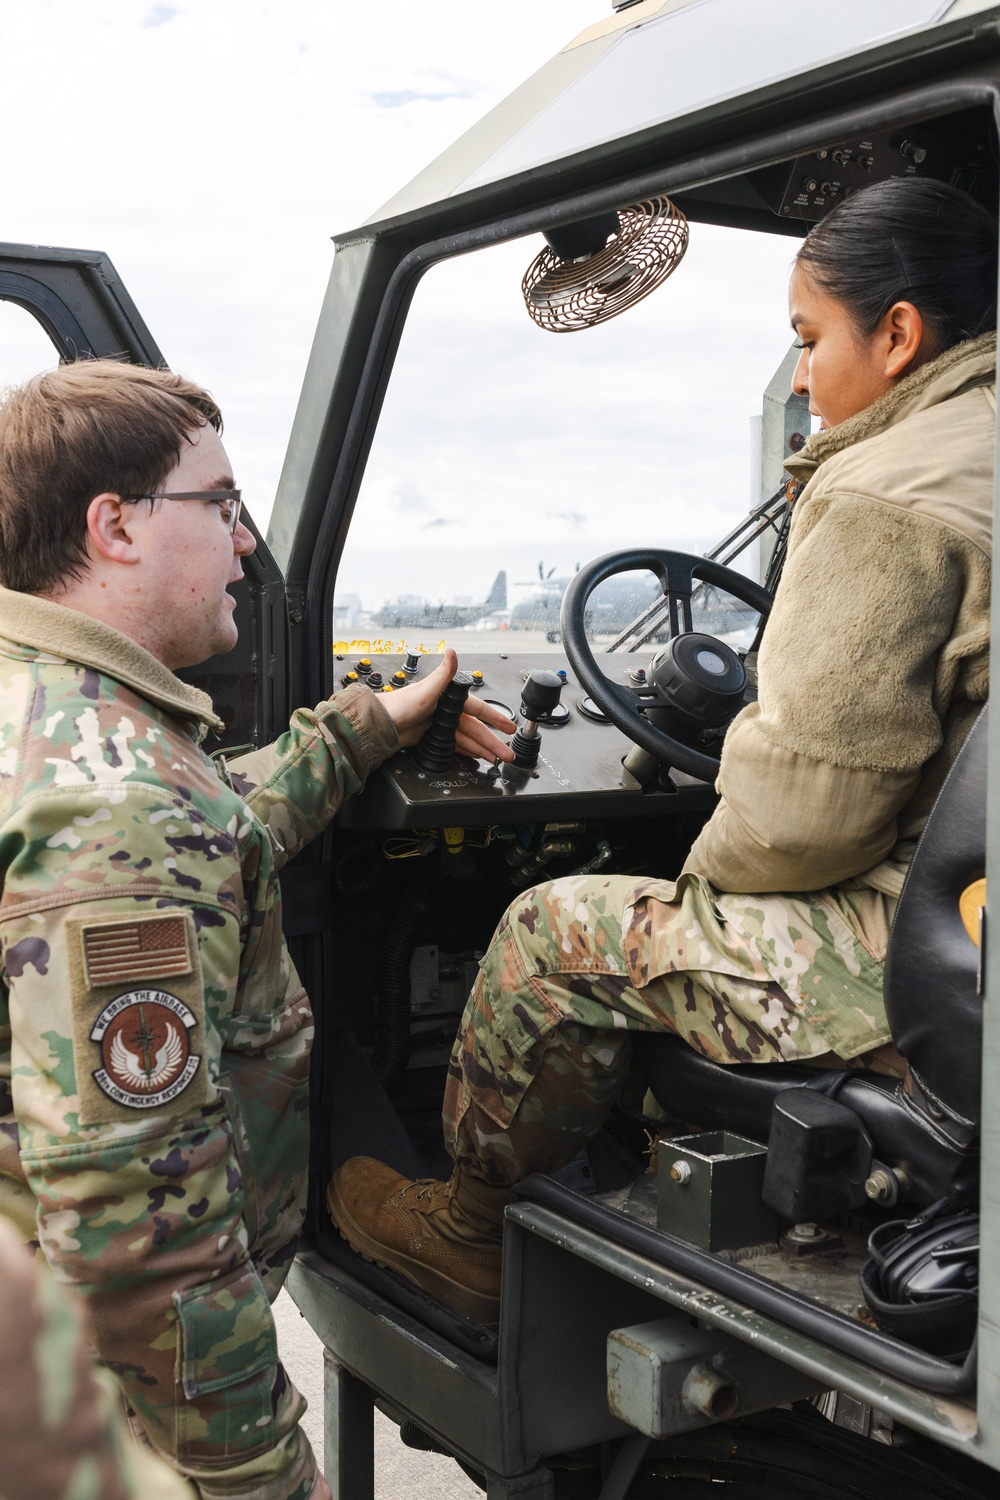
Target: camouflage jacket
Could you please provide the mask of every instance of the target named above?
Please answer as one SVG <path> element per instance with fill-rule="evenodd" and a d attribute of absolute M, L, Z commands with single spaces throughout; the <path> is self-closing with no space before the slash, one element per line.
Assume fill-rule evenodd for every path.
<path fill-rule="evenodd" d="M 301 1500 L 312 1486 L 316 1465 L 297 1422 L 304 1405 L 279 1365 L 270 1308 L 294 1251 L 304 1208 L 311 1011 L 283 942 L 277 869 L 316 835 L 398 742 L 391 722 L 368 688 L 356 687 L 312 711 L 299 710 L 278 742 L 220 769 L 199 747 L 207 726 L 220 727 L 206 695 L 182 683 L 137 644 L 86 616 L 34 597 L 0 590 L 0 1093 L 0 1208 L 37 1237 L 57 1279 L 74 1284 L 87 1298 L 100 1356 L 116 1374 L 149 1439 L 208 1496 Z"/>

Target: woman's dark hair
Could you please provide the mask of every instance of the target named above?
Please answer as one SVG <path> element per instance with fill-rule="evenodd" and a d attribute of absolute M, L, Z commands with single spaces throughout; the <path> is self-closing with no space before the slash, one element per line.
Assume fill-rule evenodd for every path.
<path fill-rule="evenodd" d="M 923 316 L 941 351 L 996 327 L 997 279 L 997 221 L 986 209 L 967 193 L 930 178 L 893 178 L 860 190 L 833 209 L 808 235 L 795 259 L 823 289 L 843 302 L 862 334 L 872 333 L 885 313 L 897 301 L 910 301 Z"/>

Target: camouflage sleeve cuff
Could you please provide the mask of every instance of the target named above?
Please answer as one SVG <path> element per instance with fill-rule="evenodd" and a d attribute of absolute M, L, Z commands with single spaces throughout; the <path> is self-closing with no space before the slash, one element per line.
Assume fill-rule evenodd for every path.
<path fill-rule="evenodd" d="M 358 770 L 364 779 L 400 748 L 395 725 L 375 692 L 361 684 L 356 684 L 335 695 L 327 702 L 317 706 L 316 715 L 322 722 L 330 712 L 342 715 L 349 721 L 358 734 L 366 764 Z"/>

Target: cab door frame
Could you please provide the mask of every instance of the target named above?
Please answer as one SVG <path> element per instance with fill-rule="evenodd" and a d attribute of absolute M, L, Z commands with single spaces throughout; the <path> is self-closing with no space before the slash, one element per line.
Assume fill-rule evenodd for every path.
<path fill-rule="evenodd" d="M 106 252 L 6 243 L 0 245 L 0 300 L 18 305 L 34 317 L 49 337 L 61 363 L 85 359 L 114 359 L 151 368 L 166 368 L 166 360 Z M 177 675 L 210 693 L 227 728 L 206 747 L 210 749 L 266 744 L 285 728 L 293 705 L 289 691 L 287 615 L 284 580 L 259 531 L 244 510 L 244 520 L 257 539 L 257 551 L 244 562 L 245 580 L 233 588 L 237 601 L 235 617 L 240 639 L 233 651 Z"/>
<path fill-rule="evenodd" d="M 307 697 L 322 697 L 332 688 L 333 596 L 337 569 L 411 297 L 422 273 L 439 260 L 579 219 L 655 193 L 668 192 L 683 204 L 685 191 L 797 156 L 831 139 L 869 133 L 982 105 L 1000 127 L 1000 31 L 993 23 L 952 50 L 929 43 L 918 57 L 898 58 L 818 91 L 798 80 L 799 94 L 722 105 L 709 123 L 673 122 L 659 131 L 655 154 L 650 141 L 616 143 L 615 153 L 585 153 L 337 237 L 335 259 L 268 536 L 304 608 L 303 629 L 308 645 Z M 1000 1277 L 984 1284 L 981 1306 L 979 1430 L 975 1456 L 996 1469 L 1000 1464 Z M 987 1244 L 1000 1244 L 1000 1181 L 993 1162 L 1000 1147 L 1000 1098 L 985 1089 L 982 1212 Z M 990 862 L 1000 869 L 1000 787 L 994 780 L 989 809 Z M 987 1006 L 983 1069 L 1000 1068 L 1000 1028 Z M 1000 995 L 1000 947 L 984 956 L 990 993 Z M 801 1333 L 778 1325 L 775 1348 L 785 1347 L 792 1365 Z M 1000 895 L 994 891 L 986 921 L 1000 923 Z M 303 1275 L 320 1269 L 309 1255 L 301 1263 Z M 734 1300 L 734 1318 L 747 1312 Z"/>

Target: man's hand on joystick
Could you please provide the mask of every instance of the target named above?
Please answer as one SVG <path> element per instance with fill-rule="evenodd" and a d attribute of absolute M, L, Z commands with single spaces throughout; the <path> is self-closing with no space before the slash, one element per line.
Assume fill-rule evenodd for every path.
<path fill-rule="evenodd" d="M 426 677 L 409 683 L 405 688 L 391 694 L 378 694 L 378 701 L 392 719 L 402 746 L 415 746 L 429 726 L 441 694 L 456 672 L 459 663 L 455 651 L 448 647 L 440 664 Z M 492 728 L 512 735 L 518 726 L 497 708 L 471 695 L 467 699 L 456 731 L 456 748 L 459 754 L 490 760 L 513 761 L 513 752 L 508 745 L 493 734 Z"/>

